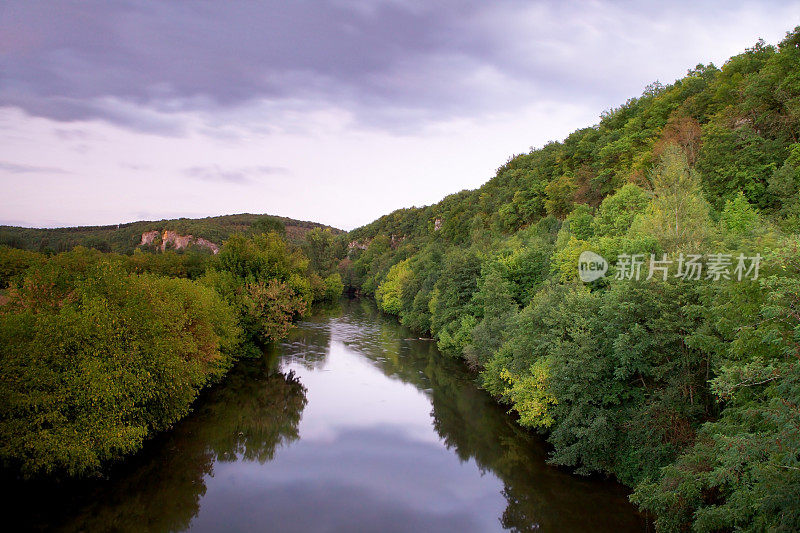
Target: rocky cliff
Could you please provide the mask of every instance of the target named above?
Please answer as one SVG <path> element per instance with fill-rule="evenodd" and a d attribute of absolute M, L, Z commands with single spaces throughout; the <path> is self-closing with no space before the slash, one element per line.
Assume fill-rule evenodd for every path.
<path fill-rule="evenodd" d="M 160 247 L 161 251 L 165 251 L 168 246 L 177 250 L 185 248 L 193 244 L 210 249 L 213 254 L 217 254 L 220 249 L 219 245 L 203 238 L 195 237 L 191 235 L 179 235 L 176 231 L 166 230 L 162 233 L 156 230 L 145 232 L 141 236 L 140 246 L 152 246 L 156 245 Z M 160 237 L 160 244 L 158 241 Z"/>

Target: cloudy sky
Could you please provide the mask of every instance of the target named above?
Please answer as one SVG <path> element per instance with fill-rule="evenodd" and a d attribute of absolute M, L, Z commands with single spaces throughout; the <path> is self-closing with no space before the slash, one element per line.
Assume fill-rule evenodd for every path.
<path fill-rule="evenodd" d="M 651 81 L 671 82 L 700 62 L 718 64 L 762 38 L 775 44 L 800 21 L 800 2 L 569 2 L 366 0 L 255 2 L 144 1 L 50 2 L 3 0 L 0 4 L 0 223 L 38 227 L 99 224 L 248 212 L 277 214 L 351 229 L 399 207 L 430 204 L 455 191 L 480 186 L 509 156 L 563 137 L 576 128 L 596 123 L 601 112 L 639 94 Z"/>

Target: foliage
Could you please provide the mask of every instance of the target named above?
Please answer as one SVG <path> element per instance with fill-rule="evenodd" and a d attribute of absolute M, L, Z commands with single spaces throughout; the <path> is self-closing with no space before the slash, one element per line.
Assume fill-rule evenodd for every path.
<path fill-rule="evenodd" d="M 701 427 L 694 445 L 652 479 L 639 485 L 633 500 L 657 515 L 660 529 L 676 529 L 689 522 L 698 531 L 729 529 L 760 531 L 767 529 L 790 531 L 800 528 L 800 502 L 796 499 L 800 486 L 800 431 L 800 377 L 796 359 L 800 351 L 800 318 L 796 312 L 800 299 L 800 268 L 797 238 L 778 249 L 772 256 L 774 273 L 753 283 L 744 292 L 728 285 L 714 295 L 712 316 L 725 316 L 712 330 L 723 342 L 715 343 L 717 374 L 710 382 L 711 391 L 725 407 L 718 419 L 707 422 Z"/>
<path fill-rule="evenodd" d="M 404 285 L 409 281 L 412 273 L 407 259 L 392 266 L 389 271 L 385 279 L 380 285 L 375 293 L 375 298 L 380 308 L 384 311 L 391 314 L 399 315 L 402 310 L 402 304 L 401 300 Z"/>
<path fill-rule="evenodd" d="M 81 247 L 51 256 L 5 247 L 0 247 L 0 273 L 3 284 L 9 285 L 0 303 L 0 462 L 25 476 L 82 476 L 100 474 L 106 464 L 140 449 L 145 439 L 168 428 L 187 413 L 201 388 L 223 377 L 238 356 L 259 353 L 262 345 L 287 335 L 295 318 L 303 315 L 315 298 L 333 300 L 341 297 L 343 285 L 338 271 L 322 278 L 310 268 L 306 257 L 276 232 L 248 237 L 237 233 L 224 244 L 218 256 L 169 252 L 158 254 L 135 251 L 130 257 Z"/>
<path fill-rule="evenodd" d="M 563 176 L 550 182 L 545 188 L 545 207 L 548 214 L 559 218 L 563 218 L 572 210 L 573 204 L 574 194 L 577 187 L 573 178 L 567 176 Z"/>
<path fill-rule="evenodd" d="M 701 192 L 699 176 L 689 165 L 685 154 L 676 147 L 670 146 L 662 155 L 660 161 L 653 170 L 650 180 L 653 186 L 654 198 L 645 212 L 636 219 L 634 226 L 638 232 L 650 234 L 657 237 L 663 249 L 667 251 L 683 250 L 694 251 L 701 249 L 702 245 L 707 238 L 711 224 L 708 205 Z"/>
<path fill-rule="evenodd" d="M 639 186 L 632 184 L 626 184 L 613 194 L 605 198 L 598 209 L 598 213 L 594 221 L 594 234 L 609 236 L 620 236 L 625 234 L 631 226 L 636 216 L 644 212 L 651 200 L 648 196 Z M 581 237 L 576 233 L 577 238 Z"/>
<path fill-rule="evenodd" d="M 294 319 L 303 315 L 313 301 L 311 281 L 307 275 L 308 261 L 299 250 L 293 250 L 278 233 L 256 235 L 250 238 L 235 234 L 226 242 L 201 281 L 216 290 L 237 311 L 240 325 L 248 342 L 245 347 L 246 352 L 258 353 L 258 346 L 282 337 L 288 332 Z M 331 290 L 335 287 L 331 279 Z"/>
<path fill-rule="evenodd" d="M 255 220 L 249 228 L 249 232 L 254 235 L 271 233 L 273 232 L 283 236 L 286 234 L 286 226 L 284 222 L 277 218 L 269 216 L 262 216 Z"/>
<path fill-rule="evenodd" d="M 750 204 L 741 191 L 733 200 L 727 200 L 723 211 L 720 217 L 720 223 L 724 233 L 736 236 L 751 236 L 756 232 L 759 222 L 759 217 L 757 212 Z"/>
<path fill-rule="evenodd" d="M 658 530 L 798 530 L 798 522 L 798 379 L 798 232 L 800 228 L 800 26 L 775 47 L 761 42 L 721 66 L 699 65 L 671 85 L 652 84 L 641 96 L 603 114 L 597 125 L 575 131 L 565 139 L 510 158 L 485 185 L 473 191 L 461 191 L 431 206 L 398 210 L 348 234 L 356 245 L 341 265 L 352 291 L 375 295 L 381 307 L 420 332 L 430 332 L 443 352 L 459 357 L 478 370 L 483 387 L 519 415 L 520 424 L 544 432 L 552 446 L 551 461 L 583 473 L 604 472 L 635 488 L 634 501 L 655 515 Z M 729 254 L 734 262 L 739 255 L 762 255 L 761 279 L 680 280 L 675 264 L 666 279 L 642 271 L 641 280 L 615 279 L 619 254 L 677 258 L 679 253 Z M 586 286 L 576 281 L 579 254 L 590 249 L 609 261 L 607 276 Z"/>
<path fill-rule="evenodd" d="M 501 370 L 500 377 L 508 383 L 509 387 L 502 392 L 519 414 L 519 422 L 523 427 L 548 428 L 555 422 L 551 414 L 553 405 L 557 404 L 557 400 L 548 390 L 549 373 L 545 362 L 538 360 L 531 367 L 529 371 L 519 375 L 512 374 L 506 369 Z"/>
<path fill-rule="evenodd" d="M 585 240 L 594 236 L 595 229 L 594 226 L 595 220 L 592 214 L 592 208 L 585 204 L 578 204 L 568 215 L 565 220 L 566 226 L 572 235 L 579 239 Z"/>
<path fill-rule="evenodd" d="M 342 281 L 341 276 L 338 272 L 336 272 L 326 277 L 323 281 L 323 286 L 324 288 L 321 300 L 332 302 L 337 300 L 343 295 L 344 285 Z"/>
<path fill-rule="evenodd" d="M 335 271 L 339 262 L 346 254 L 346 240 L 341 236 L 337 236 L 328 228 L 323 229 L 319 228 L 315 228 L 305 234 L 302 249 L 304 253 L 309 260 L 311 268 L 321 275 L 329 275 Z"/>
<path fill-rule="evenodd" d="M 0 456 L 5 465 L 18 468 L 26 475 L 58 474 L 83 475 L 98 472 L 103 463 L 138 450 L 146 437 L 171 425 L 186 413 L 201 387 L 221 377 L 231 365 L 240 333 L 232 310 L 215 292 L 192 281 L 126 273 L 120 262 L 76 248 L 27 271 L 22 282 L 11 290 L 9 302 L 0 311 L 0 436 Z"/>
<path fill-rule="evenodd" d="M 518 309 L 513 297 L 511 284 L 504 276 L 502 271 L 496 267 L 497 263 L 488 263 L 483 271 L 473 298 L 476 309 L 481 319 L 474 327 L 471 334 L 472 342 L 464 351 L 465 359 L 474 366 L 479 368 L 484 366 L 503 343 L 506 330 L 515 317 Z"/>
<path fill-rule="evenodd" d="M 0 246 L 0 289 L 8 287 L 10 283 L 19 282 L 22 274 L 26 271 L 34 264 L 43 260 L 43 256 L 39 254 L 25 250 L 17 249 L 6 246 Z"/>
<path fill-rule="evenodd" d="M 179 253 L 169 249 L 163 253 L 148 253 L 138 249 L 124 259 L 128 271 L 138 273 L 151 273 L 161 276 L 197 279 L 205 272 L 207 265 L 211 258 L 211 254 L 194 251 Z"/>

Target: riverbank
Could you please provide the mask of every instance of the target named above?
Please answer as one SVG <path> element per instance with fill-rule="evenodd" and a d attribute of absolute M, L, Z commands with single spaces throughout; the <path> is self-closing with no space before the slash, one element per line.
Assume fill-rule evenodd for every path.
<path fill-rule="evenodd" d="M 262 358 L 240 361 L 223 381 L 200 394 L 192 412 L 168 432 L 147 443 L 142 451 L 109 473 L 108 478 L 73 488 L 66 504 L 42 517 L 40 501 L 59 501 L 57 494 L 3 490 L 21 495 L 6 501 L 6 516 L 22 526 L 33 524 L 60 531 L 107 530 L 134 531 L 144 523 L 149 531 L 212 530 L 335 531 L 489 531 L 509 529 L 641 531 L 645 523 L 627 501 L 625 489 L 616 483 L 573 476 L 546 464 L 546 445 L 521 427 L 474 382 L 474 375 L 459 361 L 441 355 L 432 342 L 409 338 L 411 333 L 380 312 L 367 300 L 343 300 L 340 307 L 325 308 L 301 321 L 285 340 L 275 344 Z"/>
<path fill-rule="evenodd" d="M 295 320 L 303 316 L 314 302 L 339 298 L 343 289 L 337 273 L 323 278 L 309 268 L 309 260 L 276 232 L 249 236 L 237 234 L 224 243 L 220 252 L 190 269 L 184 268 L 192 258 L 172 253 L 120 255 L 79 248 L 52 256 L 0 246 L 0 289 L 6 290 L 7 299 L 0 307 L 0 465 L 27 478 L 73 478 L 102 476 L 106 467 L 140 450 L 146 440 L 172 427 L 188 413 L 200 390 L 224 377 L 236 360 L 260 355 L 263 346 L 286 335 Z M 190 270 L 198 277 L 186 279 Z"/>

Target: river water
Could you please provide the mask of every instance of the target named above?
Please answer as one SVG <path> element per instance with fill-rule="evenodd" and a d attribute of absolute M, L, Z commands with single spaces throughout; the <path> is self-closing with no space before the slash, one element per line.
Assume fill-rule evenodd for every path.
<path fill-rule="evenodd" d="M 643 531 L 647 524 L 627 501 L 625 488 L 612 482 L 576 476 L 546 464 L 547 448 L 540 438 L 518 427 L 511 416 L 475 385 L 475 377 L 460 362 L 440 355 L 431 341 L 417 338 L 389 317 L 381 316 L 370 302 L 355 300 L 321 312 L 298 325 L 287 340 L 269 351 L 262 360 L 241 362 L 221 384 L 205 392 L 196 403 L 194 412 L 168 433 L 150 441 L 142 452 L 111 471 L 108 479 L 59 487 L 27 485 L 6 490 L 4 519 L 12 528 L 75 531 L 265 531 L 288 532 L 325 531 L 381 532 L 564 531 Z"/>

